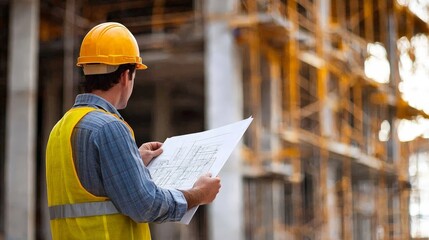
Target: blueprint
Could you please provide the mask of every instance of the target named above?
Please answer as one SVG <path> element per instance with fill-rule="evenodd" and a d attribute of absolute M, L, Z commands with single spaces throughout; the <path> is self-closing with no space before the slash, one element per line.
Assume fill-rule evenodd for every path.
<path fill-rule="evenodd" d="M 159 186 L 164 188 L 184 190 L 190 189 L 199 177 L 204 174 L 210 172 L 213 176 L 217 176 L 253 119 L 254 118 L 250 117 L 249 118 L 218 128 L 202 132 L 178 136 L 167 138 L 162 147 L 164 152 L 151 162 L 148 167 L 154 182 Z M 189 223 L 197 208 L 188 211 L 180 222 L 187 224 Z"/>

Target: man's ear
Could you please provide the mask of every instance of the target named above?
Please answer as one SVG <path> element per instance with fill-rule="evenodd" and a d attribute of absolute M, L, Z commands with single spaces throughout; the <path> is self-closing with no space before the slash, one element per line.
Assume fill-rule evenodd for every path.
<path fill-rule="evenodd" d="M 124 85 L 126 85 L 128 83 L 129 77 L 129 71 L 128 69 L 126 70 L 125 71 L 121 73 L 120 78 L 120 83 Z"/>

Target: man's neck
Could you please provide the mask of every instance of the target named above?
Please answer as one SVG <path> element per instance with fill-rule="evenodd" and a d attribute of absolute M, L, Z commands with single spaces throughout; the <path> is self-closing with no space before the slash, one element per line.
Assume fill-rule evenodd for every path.
<path fill-rule="evenodd" d="M 101 97 L 107 101 L 111 104 L 117 109 L 119 109 L 119 103 L 120 101 L 119 94 L 114 94 L 114 93 L 113 89 L 109 89 L 108 91 L 96 90 L 92 91 L 91 93 L 100 97 Z"/>

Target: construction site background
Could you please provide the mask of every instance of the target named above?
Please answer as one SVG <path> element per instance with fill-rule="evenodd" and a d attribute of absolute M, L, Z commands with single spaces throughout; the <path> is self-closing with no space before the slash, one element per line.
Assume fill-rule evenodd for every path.
<path fill-rule="evenodd" d="M 242 142 L 221 172 L 222 192 L 213 204 L 200 208 L 189 226 L 173 223 L 151 224 L 152 239 L 309 239 L 313 240 L 338 239 L 368 240 L 373 239 L 429 239 L 429 137 L 429 1 L 409 0 L 110 0 L 0 0 L 0 112 L 0 200 L 0 239 L 50 239 L 49 220 L 46 197 L 44 153 L 49 132 L 65 111 L 71 108 L 83 75 L 75 65 L 83 35 L 100 22 L 113 21 L 123 23 L 136 37 L 143 61 L 150 69 L 137 73 L 133 95 L 128 105 L 121 113 L 134 130 L 138 144 L 153 140 L 164 141 L 167 137 L 210 129 L 251 116 L 255 118 Z"/>

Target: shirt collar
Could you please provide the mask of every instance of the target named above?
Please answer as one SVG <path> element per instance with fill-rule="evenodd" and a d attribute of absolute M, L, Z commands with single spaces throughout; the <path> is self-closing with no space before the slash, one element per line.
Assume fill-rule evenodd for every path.
<path fill-rule="evenodd" d="M 103 98 L 97 95 L 89 93 L 86 93 L 82 94 L 78 94 L 76 98 L 73 107 L 88 106 L 94 107 L 100 109 L 102 109 L 113 114 L 115 114 L 122 119 L 123 119 L 119 112 L 117 110 L 113 105 Z"/>

